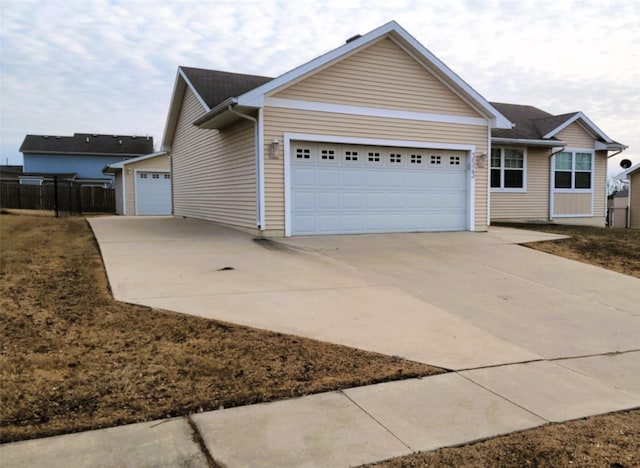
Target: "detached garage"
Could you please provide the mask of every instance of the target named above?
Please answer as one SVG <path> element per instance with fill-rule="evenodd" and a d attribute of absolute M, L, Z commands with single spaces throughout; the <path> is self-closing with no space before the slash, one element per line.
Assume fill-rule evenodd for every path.
<path fill-rule="evenodd" d="M 115 175 L 116 207 L 116 213 L 122 215 L 168 215 L 172 213 L 170 160 L 167 152 L 158 152 L 108 165 L 103 169 L 103 173 Z"/>
<path fill-rule="evenodd" d="M 276 78 L 183 67 L 179 67 L 163 139 L 163 149 L 172 156 L 173 208 L 175 215 L 211 220 L 265 236 L 276 236 L 426 231 L 487 230 L 488 221 L 490 132 L 496 128 L 511 129 L 511 122 L 394 21 L 362 36 L 356 36 L 337 48 Z"/>

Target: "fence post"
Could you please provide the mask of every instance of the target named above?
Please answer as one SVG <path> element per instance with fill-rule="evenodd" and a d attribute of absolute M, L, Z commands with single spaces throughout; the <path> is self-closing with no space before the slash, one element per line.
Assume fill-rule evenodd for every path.
<path fill-rule="evenodd" d="M 56 174 L 54 177 L 54 202 L 55 218 L 59 218 L 58 194 L 58 177 Z"/>

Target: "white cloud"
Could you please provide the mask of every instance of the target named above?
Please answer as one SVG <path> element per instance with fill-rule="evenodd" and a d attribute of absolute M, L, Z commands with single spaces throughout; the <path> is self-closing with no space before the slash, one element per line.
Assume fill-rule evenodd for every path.
<path fill-rule="evenodd" d="M 519 0 L 449 0 L 445 2 L 410 0 L 224 0 L 187 0 L 168 2 L 160 0 L 2 0 L 0 7 L 2 158 L 19 159 L 18 148 L 25 133 L 71 134 L 75 131 L 151 134 L 160 141 L 177 66 L 181 65 L 276 76 L 338 46 L 355 33 L 366 33 L 393 18 L 489 100 L 531 104 L 554 113 L 582 110 L 610 136 L 633 147 L 624 154 L 640 163 L 640 88 L 640 32 L 640 7 L 636 0 Z"/>

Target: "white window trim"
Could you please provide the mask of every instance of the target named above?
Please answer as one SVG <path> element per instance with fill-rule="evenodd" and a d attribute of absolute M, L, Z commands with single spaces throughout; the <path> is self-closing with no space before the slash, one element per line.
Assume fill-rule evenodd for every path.
<path fill-rule="evenodd" d="M 593 149 L 585 148 L 565 148 L 564 150 L 553 155 L 551 184 L 552 190 L 556 193 L 594 193 L 595 173 L 595 152 Z M 575 153 L 591 153 L 591 171 L 590 189 L 578 189 L 573 187 L 575 183 Z M 555 174 L 556 170 L 555 165 L 557 154 L 562 153 L 572 153 L 572 159 L 571 180 L 572 188 L 555 188 Z M 587 171 L 578 171 L 582 173 Z"/>
<path fill-rule="evenodd" d="M 416 148 L 450 150 L 458 150 L 467 152 L 467 189 L 468 197 L 467 227 L 469 231 L 475 231 L 475 181 L 474 172 L 471 167 L 472 157 L 476 151 L 476 145 L 394 140 L 338 136 L 336 135 L 325 135 L 294 133 L 284 133 L 284 194 L 285 216 L 285 237 L 290 237 L 292 233 L 291 165 L 291 141 L 332 143 L 371 146 L 383 146 L 401 148 Z"/>
<path fill-rule="evenodd" d="M 549 205 L 550 219 L 559 218 L 588 218 L 594 216 L 595 208 L 595 150 L 592 148 L 566 147 L 562 151 L 553 154 L 551 162 L 550 179 L 550 201 Z M 575 153 L 591 153 L 591 189 L 577 189 L 573 188 L 569 189 L 557 189 L 555 186 L 555 164 L 557 154 L 564 153 L 572 153 L 572 185 L 574 184 L 575 178 Z M 591 211 L 587 214 L 556 214 L 554 211 L 555 200 L 554 199 L 554 194 L 591 194 Z"/>
<path fill-rule="evenodd" d="M 497 145 L 492 147 L 489 153 L 489 184 L 491 192 L 500 193 L 527 193 L 527 147 L 507 146 L 501 146 Z M 522 188 L 504 188 L 504 173 L 505 169 L 504 162 L 505 155 L 503 150 L 507 150 L 505 149 L 519 150 L 523 151 L 523 184 Z M 500 187 L 491 187 L 491 172 L 494 168 L 491 164 L 491 151 L 492 149 L 501 150 L 500 180 Z"/>

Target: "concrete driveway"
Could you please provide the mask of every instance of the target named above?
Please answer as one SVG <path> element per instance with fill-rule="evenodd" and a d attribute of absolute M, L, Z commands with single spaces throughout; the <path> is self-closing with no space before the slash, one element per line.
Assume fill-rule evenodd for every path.
<path fill-rule="evenodd" d="M 488 233 L 441 233 L 308 237 L 273 240 L 255 240 L 252 236 L 203 221 L 168 217 L 150 218 L 104 217 L 89 219 L 100 246 L 114 296 L 118 300 L 307 337 L 415 360 L 454 370 L 473 369 L 512 363 L 596 355 L 640 349 L 640 280 L 521 247 L 514 243 L 549 238 L 546 234 L 494 228 Z"/>

